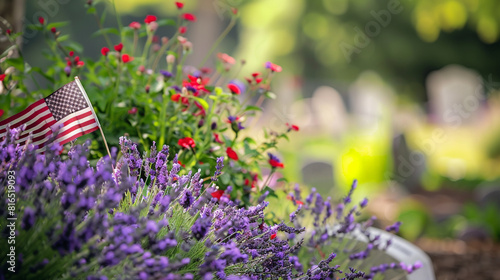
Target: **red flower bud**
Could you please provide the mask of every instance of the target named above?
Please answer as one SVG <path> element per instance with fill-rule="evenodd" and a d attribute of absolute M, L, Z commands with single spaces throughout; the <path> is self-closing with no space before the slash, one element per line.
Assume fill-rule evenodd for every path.
<path fill-rule="evenodd" d="M 0 82 L 4 81 L 5 77 L 6 77 L 6 74 L 0 74 Z"/>
<path fill-rule="evenodd" d="M 132 57 L 127 54 L 123 54 L 122 57 L 121 56 L 123 62 L 126 63 L 127 63 L 133 60 L 133 57 Z"/>
<path fill-rule="evenodd" d="M 241 92 L 239 88 L 240 87 L 238 87 L 234 84 L 228 84 L 227 86 L 229 90 L 230 90 L 232 94 L 237 94 L 238 96 Z"/>
<path fill-rule="evenodd" d="M 129 27 L 136 30 L 140 29 L 141 25 L 139 22 L 134 22 L 136 21 L 132 22 L 129 24 Z"/>
<path fill-rule="evenodd" d="M 114 46 L 115 51 L 120 52 L 121 52 L 123 48 L 123 44 L 122 43 L 118 43 L 120 44 Z"/>
<path fill-rule="evenodd" d="M 239 158 L 236 152 L 230 147 L 229 146 L 226 150 L 226 153 L 230 159 L 237 161 L 239 160 Z"/>
<path fill-rule="evenodd" d="M 186 137 L 178 140 L 178 145 L 182 147 L 183 148 L 194 148 L 195 146 L 195 141 L 190 137 Z"/>
<path fill-rule="evenodd" d="M 224 194 L 224 190 L 218 190 L 216 191 L 212 193 L 211 192 L 211 196 L 217 199 L 217 200 L 221 200 L 220 199 L 223 195 Z"/>
<path fill-rule="evenodd" d="M 271 235 L 270 238 L 272 240 L 276 238 L 277 236 L 277 234 L 275 233 Z"/>
<path fill-rule="evenodd" d="M 11 29 L 7 29 L 6 31 L 7 35 L 11 35 L 12 31 Z"/>
<path fill-rule="evenodd" d="M 85 61 L 78 61 L 76 64 L 78 68 L 83 67 L 85 63 L 83 62 Z"/>
<path fill-rule="evenodd" d="M 131 108 L 129 111 L 128 109 L 128 114 L 136 114 L 138 110 L 136 107 Z"/>
<path fill-rule="evenodd" d="M 104 47 L 101 49 L 101 54 L 104 56 L 106 56 L 110 50 L 108 49 L 110 48 Z"/>
<path fill-rule="evenodd" d="M 181 96 L 180 94 L 174 94 L 169 98 L 173 101 L 176 102 L 178 102 Z"/>
<path fill-rule="evenodd" d="M 51 32 L 55 34 L 57 31 L 55 27 L 52 27 L 51 30 Z"/>
<path fill-rule="evenodd" d="M 176 5 L 178 9 L 182 9 L 184 7 L 184 3 L 180 2 L 175 2 Z"/>
<path fill-rule="evenodd" d="M 179 32 L 180 34 L 184 34 L 187 30 L 187 27 L 183 26 L 179 27 Z"/>
<path fill-rule="evenodd" d="M 147 15 L 144 21 L 147 24 L 151 24 L 149 23 L 153 22 L 157 20 L 157 17 L 153 15 Z"/>
<path fill-rule="evenodd" d="M 183 19 L 188 21 L 195 22 L 196 20 L 196 16 L 193 16 L 195 15 L 188 13 L 186 13 L 182 15 L 182 17 Z"/>
<path fill-rule="evenodd" d="M 39 17 L 38 20 L 41 25 L 44 25 L 45 21 L 46 20 L 42 17 Z"/>
<path fill-rule="evenodd" d="M 257 84 L 261 83 L 263 79 L 261 78 L 256 78 L 255 80 Z"/>

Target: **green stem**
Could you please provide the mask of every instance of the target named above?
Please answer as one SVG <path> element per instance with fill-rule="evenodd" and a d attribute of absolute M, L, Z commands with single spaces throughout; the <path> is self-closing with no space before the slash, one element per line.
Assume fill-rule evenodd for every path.
<path fill-rule="evenodd" d="M 162 106 L 162 110 L 160 113 L 160 132 L 159 147 L 163 147 L 163 145 L 165 142 L 165 126 L 167 121 L 166 118 L 166 109 L 168 101 L 168 94 L 167 87 L 164 87 L 164 90 L 162 98 L 163 98 Z"/>
<path fill-rule="evenodd" d="M 204 58 L 198 68 L 199 69 L 200 69 L 204 66 L 208 59 L 219 45 L 222 41 L 227 35 L 234 26 L 236 23 L 236 19 L 234 16 L 231 20 L 231 21 L 224 31 L 223 32 L 217 39 L 210 50 Z"/>

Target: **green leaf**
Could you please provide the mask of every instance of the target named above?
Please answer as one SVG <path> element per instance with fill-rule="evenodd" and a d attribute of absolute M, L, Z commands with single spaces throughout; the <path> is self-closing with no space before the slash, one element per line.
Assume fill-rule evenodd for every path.
<path fill-rule="evenodd" d="M 215 88 L 215 86 L 205 86 L 205 89 L 211 92 L 213 92 Z"/>
<path fill-rule="evenodd" d="M 288 180 L 286 178 L 282 177 L 283 178 L 280 178 L 276 181 L 279 182 L 284 182 L 288 183 Z"/>
<path fill-rule="evenodd" d="M 31 25 L 27 25 L 27 28 L 31 30 L 43 31 L 41 30 L 43 30 L 43 26 L 36 24 L 29 24 Z"/>
<path fill-rule="evenodd" d="M 70 38 L 69 34 L 65 34 L 67 35 L 63 35 L 56 38 L 58 39 L 55 39 L 59 42 L 62 42 L 68 40 Z"/>
<path fill-rule="evenodd" d="M 176 21 L 172 19 L 165 19 L 157 21 L 158 25 L 160 26 L 164 26 L 169 25 L 174 26 L 176 25 Z"/>
<path fill-rule="evenodd" d="M 252 144 L 257 145 L 256 141 L 252 138 L 251 137 L 247 137 L 244 139 L 244 143 L 245 142 L 249 144 Z"/>
<path fill-rule="evenodd" d="M 250 105 L 248 107 L 247 105 L 244 111 L 262 111 L 262 108 L 256 106 Z"/>
<path fill-rule="evenodd" d="M 224 94 L 222 88 L 220 87 L 215 87 L 215 93 L 217 96 L 222 95 Z"/>
<path fill-rule="evenodd" d="M 65 45 L 77 53 L 82 53 L 83 51 L 83 46 L 80 44 L 76 42 L 69 42 Z"/>
<path fill-rule="evenodd" d="M 57 22 L 51 23 L 47 25 L 47 29 L 49 30 L 55 27 L 55 28 L 59 28 L 67 25 L 68 24 L 67 20 L 66 22 Z"/>
<path fill-rule="evenodd" d="M 193 97 L 199 104 L 200 102 L 200 106 L 201 104 L 206 111 L 209 107 L 209 104 L 203 99 L 198 97 Z"/>
<path fill-rule="evenodd" d="M 119 35 L 119 31 L 115 28 L 104 28 L 97 31 L 92 34 L 92 37 L 95 37 L 106 34 L 112 34 Z"/>
<path fill-rule="evenodd" d="M 23 72 L 24 72 L 24 62 L 23 58 L 19 57 L 17 58 L 10 58 L 6 60 L 6 63 Z"/>
<path fill-rule="evenodd" d="M 38 67 L 33 67 L 32 66 L 31 71 L 33 71 L 38 73 L 48 80 L 53 83 L 55 82 L 53 78 L 40 68 Z"/>
<path fill-rule="evenodd" d="M 94 14 L 96 13 L 96 9 L 95 6 L 92 6 L 87 9 L 87 14 Z"/>
<path fill-rule="evenodd" d="M 4 51 L 0 56 L 1 57 L 3 58 L 4 57 L 8 55 L 10 51 L 11 51 L 17 48 L 17 45 L 13 45 L 11 46 Z"/>
<path fill-rule="evenodd" d="M 275 96 L 277 95 L 271 92 L 266 92 L 264 95 L 268 98 L 272 99 L 276 99 L 277 96 Z"/>

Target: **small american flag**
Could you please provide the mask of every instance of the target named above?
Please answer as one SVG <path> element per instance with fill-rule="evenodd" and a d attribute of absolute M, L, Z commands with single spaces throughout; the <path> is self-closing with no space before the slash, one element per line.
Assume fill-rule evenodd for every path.
<path fill-rule="evenodd" d="M 62 145 L 71 141 L 83 135 L 99 129 L 100 125 L 86 94 L 78 79 L 77 77 L 75 80 L 63 86 L 45 98 L 37 101 L 21 112 L 0 122 L 0 139 L 3 139 L 6 134 L 8 124 L 11 129 L 25 125 L 25 129 L 20 135 L 16 143 L 25 144 L 29 138 L 29 134 L 32 133 L 32 144 L 37 147 L 37 152 L 41 152 L 45 151 L 45 144 L 50 139 L 54 127 L 59 128 L 55 141 Z"/>

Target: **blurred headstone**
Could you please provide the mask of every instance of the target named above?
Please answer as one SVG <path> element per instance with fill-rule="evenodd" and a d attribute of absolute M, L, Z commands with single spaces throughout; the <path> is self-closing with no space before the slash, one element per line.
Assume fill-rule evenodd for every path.
<path fill-rule="evenodd" d="M 339 137 L 345 130 L 347 126 L 347 119 L 345 106 L 341 96 L 334 88 L 326 86 L 322 86 L 317 88 L 313 95 L 311 102 L 312 111 L 321 130 L 328 133 Z"/>
<path fill-rule="evenodd" d="M 350 88 L 350 106 L 352 109 L 353 116 L 357 122 L 357 126 L 363 128 L 368 134 L 372 131 L 376 131 L 379 127 L 392 113 L 394 105 L 393 100 L 393 90 L 388 86 L 385 83 L 377 73 L 369 71 L 361 74 L 360 76 Z"/>
<path fill-rule="evenodd" d="M 496 206 L 500 208 L 500 181 L 495 181 L 497 182 L 492 182 L 484 183 L 478 186 L 475 190 L 477 199 L 480 206 L 485 207 L 486 207 L 491 204 Z"/>
<path fill-rule="evenodd" d="M 392 179 L 396 181 L 407 189 L 410 190 L 416 190 L 420 185 L 420 179 L 425 169 L 426 162 L 425 157 L 421 152 L 413 151 L 408 147 L 404 133 L 393 138 L 392 147 L 393 162 L 394 162 Z"/>
<path fill-rule="evenodd" d="M 480 112 L 481 102 L 484 98 L 483 87 L 481 78 L 477 72 L 458 65 L 450 65 L 429 74 L 426 83 L 430 105 L 431 115 L 432 120 L 438 122 L 436 123 L 457 126 L 472 122 L 476 119 Z"/>
<path fill-rule="evenodd" d="M 334 180 L 333 167 L 331 163 L 319 161 L 314 161 L 304 165 L 301 170 L 302 174 L 303 182 L 309 186 L 314 187 L 322 193 L 328 193 L 334 185 Z"/>

